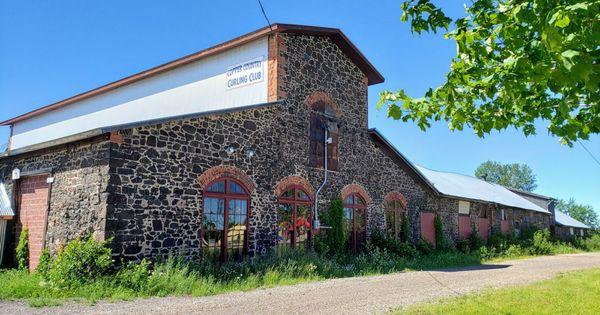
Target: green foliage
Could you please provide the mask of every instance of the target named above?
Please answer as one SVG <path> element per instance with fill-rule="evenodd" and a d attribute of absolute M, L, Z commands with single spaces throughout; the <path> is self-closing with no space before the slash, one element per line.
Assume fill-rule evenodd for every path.
<path fill-rule="evenodd" d="M 446 244 L 446 240 L 444 236 L 443 225 L 442 221 L 439 215 L 436 215 L 434 219 L 434 225 L 435 237 L 437 249 L 446 249 L 447 245 Z"/>
<path fill-rule="evenodd" d="M 542 230 L 527 230 L 519 237 L 512 235 L 507 236 L 498 234 L 492 236 L 488 239 L 487 244 L 479 247 L 476 252 L 482 260 L 489 260 L 501 257 L 517 257 L 543 255 L 549 255 L 571 253 L 576 253 L 582 250 L 591 251 L 600 250 L 600 244 L 598 245 L 598 249 L 594 249 L 594 241 L 579 240 L 571 245 L 570 244 L 552 240 L 550 233 L 547 229 Z M 595 241 L 600 243 L 600 237 Z M 475 247 L 471 247 L 472 252 Z"/>
<path fill-rule="evenodd" d="M 106 246 L 106 242 L 96 242 L 91 235 L 85 242 L 80 239 L 76 239 L 70 242 L 65 248 L 60 251 L 55 259 L 51 260 L 46 272 L 42 274 L 43 278 L 50 284 L 58 288 L 62 288 L 76 286 L 93 282 L 96 279 L 109 273 L 113 266 L 113 262 L 110 249 Z"/>
<path fill-rule="evenodd" d="M 344 227 L 344 215 L 343 200 L 338 197 L 333 199 L 328 210 L 325 214 L 323 218 L 324 223 L 329 227 L 326 232 L 324 243 L 328 250 L 333 253 L 338 253 L 346 251 L 347 239 Z"/>
<path fill-rule="evenodd" d="M 28 270 L 29 262 L 29 250 L 28 235 L 28 231 L 26 228 L 22 228 L 20 234 L 18 244 L 15 250 L 17 255 L 15 257 L 18 270 L 24 270 L 22 271 Z"/>
<path fill-rule="evenodd" d="M 537 252 L 545 252 L 549 241 L 547 232 L 541 231 L 536 239 L 528 240 L 507 236 L 492 236 L 486 245 L 468 254 L 453 250 L 436 251 L 425 241 L 421 240 L 415 249 L 412 245 L 395 241 L 375 232 L 365 251 L 358 254 L 319 254 L 313 251 L 291 250 L 282 254 L 258 258 L 241 262 L 229 262 L 222 264 L 215 264 L 208 259 L 192 260 L 170 257 L 164 262 L 152 263 L 145 260 L 112 266 L 106 242 L 95 242 L 91 238 L 84 242 L 79 240 L 69 243 L 54 260 L 46 253 L 36 272 L 31 274 L 26 271 L 12 270 L 0 271 L 0 300 L 13 299 L 28 299 L 31 306 L 57 305 L 65 298 L 81 298 L 93 302 L 103 298 L 128 299 L 139 297 L 178 295 L 204 296 L 233 291 L 239 291 L 334 278 L 381 274 L 410 270 L 426 270 L 478 264 L 483 260 L 531 255 Z M 553 253 L 574 252 L 573 248 L 561 243 L 553 243 Z M 600 243 L 600 235 L 594 241 L 582 247 Z M 75 261 L 75 257 L 81 257 L 81 262 Z M 62 277 L 67 281 L 55 280 Z M 96 270 L 87 269 L 88 265 Z M 530 234 L 535 238 L 535 232 Z"/>
<path fill-rule="evenodd" d="M 573 245 L 578 248 L 587 251 L 600 251 L 600 233 L 595 233 L 588 237 L 576 237 L 573 241 Z"/>
<path fill-rule="evenodd" d="M 410 241 L 410 220 L 408 216 L 408 215 L 404 217 L 402 221 L 402 240 L 407 243 L 411 242 Z"/>
<path fill-rule="evenodd" d="M 478 228 L 476 224 L 472 224 L 471 229 L 471 234 L 469 238 L 469 245 L 472 250 L 474 250 L 479 249 L 482 245 L 483 247 L 483 240 L 479 237 L 478 232 Z"/>
<path fill-rule="evenodd" d="M 377 249 L 389 252 L 399 257 L 408 258 L 416 258 L 419 254 L 415 247 L 409 243 L 394 239 L 381 231 L 376 230 L 371 234 L 369 242 L 367 246 L 367 251 Z"/>
<path fill-rule="evenodd" d="M 417 243 L 416 246 L 417 251 L 423 255 L 429 255 L 433 253 L 434 251 L 434 249 L 432 245 L 427 241 L 421 238 Z"/>
<path fill-rule="evenodd" d="M 47 276 L 51 266 L 52 260 L 52 259 L 49 253 L 48 249 L 44 248 L 41 253 L 39 263 L 35 271 L 41 275 L 43 276 Z"/>
<path fill-rule="evenodd" d="M 548 255 L 554 253 L 554 245 L 551 240 L 550 232 L 547 228 L 543 230 L 539 230 L 534 232 L 532 243 L 532 253 L 538 255 Z"/>
<path fill-rule="evenodd" d="M 453 58 L 444 83 L 436 88 L 430 88 L 422 98 L 409 97 L 403 90 L 397 92 L 383 91 L 377 107 L 387 106 L 388 117 L 404 121 L 413 120 L 423 130 L 429 128 L 432 121 L 446 120 L 451 130 L 461 130 L 466 126 L 473 129 L 478 136 L 482 137 L 494 130 L 503 130 L 511 126 L 520 129 L 526 135 L 536 134 L 534 122 L 539 119 L 548 121 L 548 132 L 560 138 L 561 142 L 570 145 L 578 139 L 588 139 L 590 135 L 600 133 L 600 75 L 598 47 L 600 47 L 600 2 L 589 0 L 510 1 L 474 0 L 465 8 L 467 16 L 451 20 L 429 0 L 410 0 L 403 3 L 401 20 L 410 21 L 413 32 L 418 34 L 447 28 L 451 25 L 455 28 L 446 32 L 445 37 L 457 43 L 457 55 Z"/>
<path fill-rule="evenodd" d="M 536 181 L 536 177 L 529 165 L 516 163 L 510 164 L 504 164 L 494 161 L 487 161 L 478 166 L 475 172 L 476 177 L 489 182 L 499 184 L 507 187 L 519 189 L 525 191 L 533 191 L 537 186 Z"/>
<path fill-rule="evenodd" d="M 145 291 L 148 287 L 149 277 L 151 274 L 151 264 L 148 260 L 144 259 L 140 262 L 134 262 L 122 263 L 122 267 L 118 271 L 115 278 L 118 285 L 129 288 L 135 291 Z"/>
<path fill-rule="evenodd" d="M 555 208 L 557 210 L 567 214 L 577 220 L 593 228 L 597 228 L 600 227 L 600 223 L 598 217 L 598 215 L 591 205 L 587 205 L 579 204 L 572 198 L 567 201 L 563 200 L 559 200 Z"/>

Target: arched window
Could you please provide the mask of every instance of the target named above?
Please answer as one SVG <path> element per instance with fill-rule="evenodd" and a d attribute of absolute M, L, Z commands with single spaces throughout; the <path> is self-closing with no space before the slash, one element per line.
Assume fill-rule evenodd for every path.
<path fill-rule="evenodd" d="M 401 200 L 395 199 L 391 199 L 385 203 L 386 226 L 386 230 L 389 236 L 397 240 L 402 240 L 402 223 L 405 218 L 405 209 L 403 204 Z"/>
<path fill-rule="evenodd" d="M 277 238 L 278 242 L 278 248 L 285 248 L 289 247 L 293 248 L 307 245 L 311 238 L 312 217 L 311 204 L 311 199 L 307 193 L 301 188 L 296 186 L 290 186 L 279 197 L 277 214 L 278 226 L 277 224 L 278 234 Z"/>
<path fill-rule="evenodd" d="M 344 211 L 346 223 L 346 227 L 349 237 L 349 246 L 351 251 L 356 252 L 361 249 L 366 239 L 366 209 L 367 209 L 365 200 L 358 193 L 352 193 L 344 198 Z"/>
<path fill-rule="evenodd" d="M 215 180 L 207 185 L 204 190 L 203 205 L 202 245 L 204 254 L 208 256 L 218 256 L 220 260 L 224 261 L 228 259 L 238 259 L 247 254 L 248 246 L 248 226 L 250 214 L 250 199 L 248 191 L 241 182 L 231 178 L 227 177 Z"/>
<path fill-rule="evenodd" d="M 310 165 L 314 167 L 324 167 L 325 137 L 325 130 L 328 129 L 328 136 L 332 139 L 332 143 L 328 145 L 328 169 L 333 170 L 337 170 L 338 166 L 338 127 L 337 118 L 339 114 L 334 106 L 333 102 L 326 93 L 318 91 L 309 97 L 308 104 L 311 111 L 310 128 L 310 148 L 309 157 Z"/>

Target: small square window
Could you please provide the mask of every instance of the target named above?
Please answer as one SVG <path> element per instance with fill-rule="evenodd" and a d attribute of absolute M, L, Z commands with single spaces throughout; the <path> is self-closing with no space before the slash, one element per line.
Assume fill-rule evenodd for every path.
<path fill-rule="evenodd" d="M 464 214 L 468 215 L 470 212 L 470 202 L 466 201 L 459 201 L 459 214 Z"/>

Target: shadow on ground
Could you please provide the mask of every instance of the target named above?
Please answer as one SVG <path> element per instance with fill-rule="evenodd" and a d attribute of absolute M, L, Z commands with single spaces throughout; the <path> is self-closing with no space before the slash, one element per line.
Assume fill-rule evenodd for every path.
<path fill-rule="evenodd" d="M 454 272 L 474 271 L 481 270 L 505 269 L 513 265 L 505 264 L 484 264 L 482 265 L 468 266 L 456 268 L 436 269 L 432 269 L 432 271 Z"/>

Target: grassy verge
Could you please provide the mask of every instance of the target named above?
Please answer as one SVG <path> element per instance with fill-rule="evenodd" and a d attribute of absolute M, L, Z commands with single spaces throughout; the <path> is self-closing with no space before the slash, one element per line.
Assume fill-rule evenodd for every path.
<path fill-rule="evenodd" d="M 326 259 L 314 253 L 288 253 L 286 257 L 272 258 L 243 263 L 229 263 L 218 268 L 204 263 L 184 263 L 172 258 L 166 262 L 155 266 L 153 270 L 144 273 L 143 277 L 122 274 L 100 277 L 91 282 L 68 286 L 55 286 L 45 280 L 40 273 L 30 273 L 13 269 L 0 271 L 0 300 L 24 299 L 32 306 L 52 306 L 61 304 L 64 300 L 73 299 L 88 303 L 94 303 L 100 299 L 117 300 L 128 300 L 142 297 L 180 295 L 205 296 L 234 291 L 245 291 L 263 287 L 270 287 L 337 278 L 384 274 L 404 271 L 455 267 L 480 264 L 480 259 L 475 255 L 466 255 L 458 252 L 442 253 L 435 253 L 410 259 L 396 258 L 392 259 L 387 253 L 377 250 L 354 257 L 342 256 Z"/>
<path fill-rule="evenodd" d="M 153 264 L 146 262 L 117 265 L 111 260 L 110 251 L 103 242 L 97 243 L 91 238 L 87 241 L 76 240 L 70 243 L 54 258 L 44 255 L 37 272 L 31 273 L 21 270 L 5 270 L 0 272 L 0 300 L 24 299 L 32 306 L 52 306 L 71 298 L 92 304 L 100 299 L 125 300 L 142 297 L 177 295 L 206 296 L 233 291 L 245 291 L 263 287 L 269 287 L 336 278 L 383 274 L 414 270 L 426 270 L 475 265 L 494 260 L 549 254 L 572 253 L 582 251 L 568 244 L 551 242 L 548 233 L 540 230 L 530 240 L 502 239 L 490 240 L 487 245 L 461 251 L 451 248 L 434 250 L 421 242 L 416 246 L 372 237 L 372 241 L 364 252 L 356 255 L 292 251 L 275 256 L 236 263 L 232 262 L 218 265 L 206 260 L 186 261 L 170 257 L 166 262 Z M 590 248 L 599 249 L 600 239 L 599 234 L 593 242 L 587 242 Z"/>
<path fill-rule="evenodd" d="M 555 278 L 525 286 L 486 291 L 478 294 L 468 295 L 463 297 L 446 299 L 437 302 L 421 305 L 398 311 L 398 314 L 598 314 L 600 307 L 599 301 L 600 295 L 600 269 L 589 270 L 562 274 Z"/>

